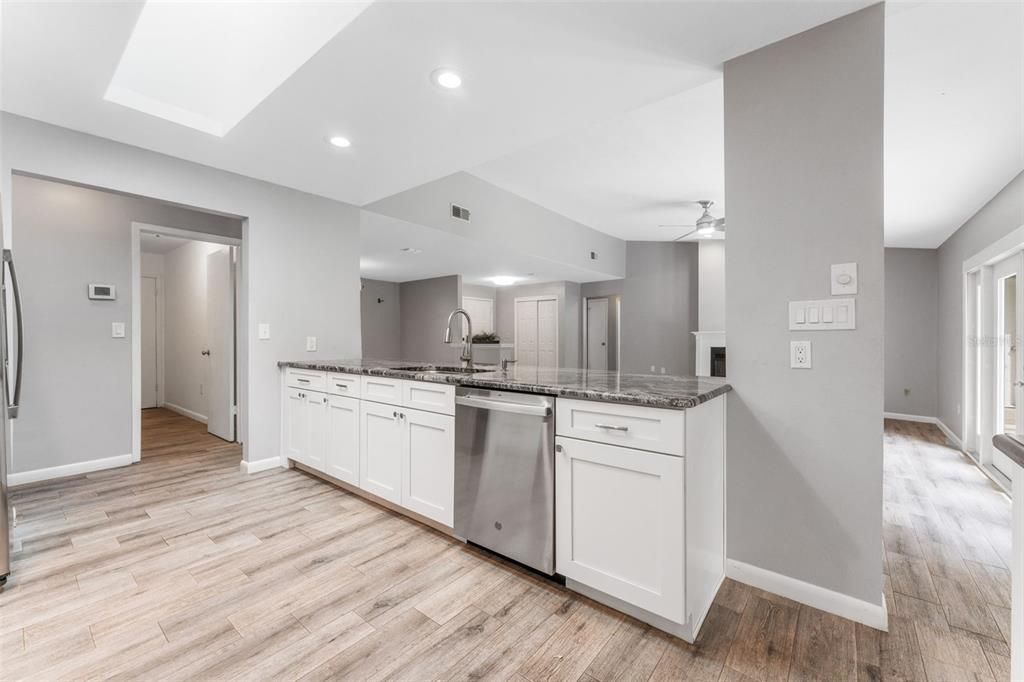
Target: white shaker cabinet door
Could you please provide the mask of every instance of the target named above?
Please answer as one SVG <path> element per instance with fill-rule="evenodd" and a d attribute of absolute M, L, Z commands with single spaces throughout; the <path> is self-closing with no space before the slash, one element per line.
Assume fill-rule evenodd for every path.
<path fill-rule="evenodd" d="M 328 475 L 356 486 L 360 485 L 359 475 L 360 467 L 360 440 L 359 436 L 360 416 L 360 400 L 329 395 L 326 414 L 326 438 L 325 471 Z"/>
<path fill-rule="evenodd" d="M 305 464 L 309 437 L 309 408 L 304 390 L 295 388 L 285 388 L 285 453 L 288 458 Z"/>
<path fill-rule="evenodd" d="M 454 489 L 454 417 L 415 410 L 403 410 L 401 420 L 405 433 L 406 449 L 404 453 L 402 505 L 406 508 L 436 521 L 446 526 L 453 527 Z"/>
<path fill-rule="evenodd" d="M 556 441 L 556 547 L 557 571 L 568 578 L 678 623 L 684 623 L 685 602 L 684 545 L 684 458 L 677 456 L 661 454 L 560 437 Z"/>
<path fill-rule="evenodd" d="M 325 456 L 327 444 L 327 411 L 328 395 L 318 392 L 305 392 L 308 414 L 308 432 L 305 459 L 301 460 L 307 466 L 321 472 L 326 471 L 325 464 Z"/>
<path fill-rule="evenodd" d="M 401 408 L 391 405 L 362 401 L 360 405 L 360 423 L 359 427 L 360 447 L 360 465 L 359 486 L 364 490 L 394 503 L 401 504 L 401 480 L 402 456 L 405 448 L 403 426 L 399 417 Z"/>

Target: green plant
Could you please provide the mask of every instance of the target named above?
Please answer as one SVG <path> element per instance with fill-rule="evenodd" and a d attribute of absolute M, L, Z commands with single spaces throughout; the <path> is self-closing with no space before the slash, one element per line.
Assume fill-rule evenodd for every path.
<path fill-rule="evenodd" d="M 494 332 L 476 333 L 472 338 L 473 344 L 496 344 L 500 343 L 500 338 Z"/>

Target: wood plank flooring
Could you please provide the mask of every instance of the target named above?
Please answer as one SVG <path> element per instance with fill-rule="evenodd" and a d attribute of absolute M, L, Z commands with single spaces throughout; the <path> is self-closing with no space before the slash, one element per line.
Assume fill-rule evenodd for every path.
<path fill-rule="evenodd" d="M 239 473 L 240 448 L 207 435 L 204 426 L 164 410 L 144 412 L 144 461 L 131 467 L 20 487 L 12 492 L 22 522 L 16 530 L 13 576 L 0 594 L 0 678 L 5 680 L 160 679 L 316 680 L 320 679 L 711 680 L 1008 680 L 1009 578 L 1009 503 L 963 456 L 946 446 L 935 427 L 901 422 L 886 423 L 884 519 L 885 581 L 891 616 L 888 635 L 728 580 L 721 590 L 694 647 L 296 470 L 272 470 L 249 476 Z"/>

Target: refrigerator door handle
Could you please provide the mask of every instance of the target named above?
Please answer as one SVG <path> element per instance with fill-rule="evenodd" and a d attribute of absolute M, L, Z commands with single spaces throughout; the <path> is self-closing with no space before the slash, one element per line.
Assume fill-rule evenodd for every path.
<path fill-rule="evenodd" d="M 4 249 L 2 255 L 4 263 L 10 273 L 15 309 L 15 313 L 17 318 L 16 333 L 17 355 L 13 401 L 7 396 L 3 397 L 9 401 L 8 408 L 8 416 L 12 419 L 17 418 L 19 409 L 22 381 L 23 357 L 23 324 L 21 298 L 11 249 Z M 4 338 L 1 342 L 6 345 L 8 339 Z"/>

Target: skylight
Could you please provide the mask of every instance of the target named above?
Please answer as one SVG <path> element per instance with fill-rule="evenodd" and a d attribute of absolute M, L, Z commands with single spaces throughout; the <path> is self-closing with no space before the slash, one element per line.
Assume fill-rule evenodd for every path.
<path fill-rule="evenodd" d="M 144 6 L 105 95 L 106 100 L 220 137 L 226 134 L 366 8 L 371 2 L 193 2 L 149 0 Z"/>

